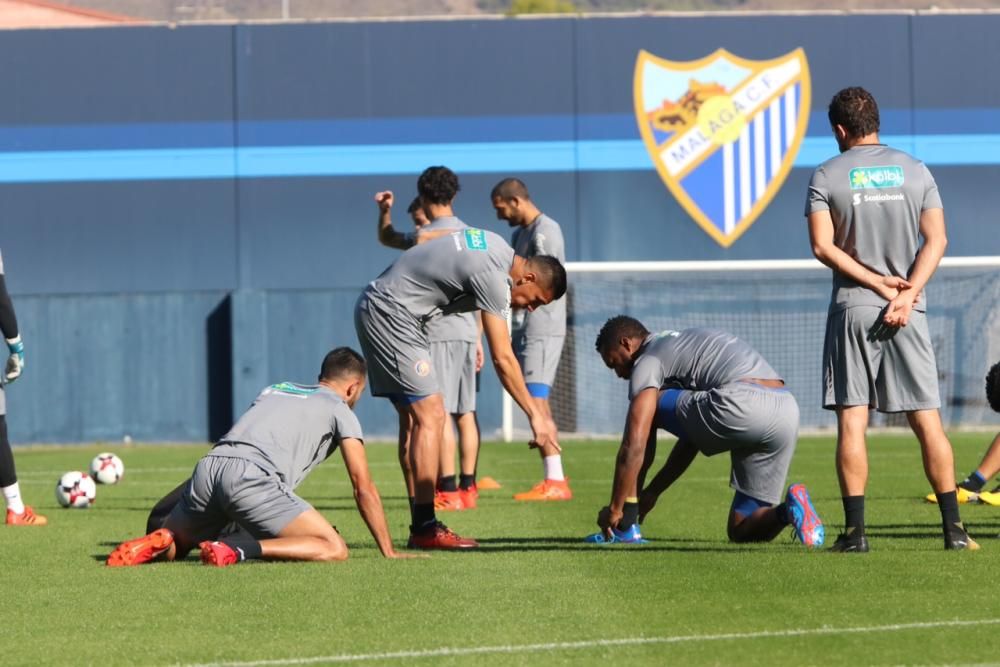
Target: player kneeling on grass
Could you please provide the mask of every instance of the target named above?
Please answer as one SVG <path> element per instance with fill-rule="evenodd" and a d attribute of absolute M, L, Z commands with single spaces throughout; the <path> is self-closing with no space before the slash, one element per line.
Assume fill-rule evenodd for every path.
<path fill-rule="evenodd" d="M 796 537 L 808 547 L 821 546 L 826 532 L 802 483 L 784 488 L 788 467 L 796 445 L 799 420 L 798 404 L 775 371 L 759 353 L 739 338 L 720 330 L 701 328 L 651 333 L 637 320 L 623 315 L 608 319 L 597 337 L 596 347 L 607 367 L 629 382 L 630 405 L 622 444 L 617 457 L 611 502 L 597 517 L 602 531 L 585 539 L 591 542 L 644 543 L 638 526 L 660 497 L 687 469 L 699 451 L 708 456 L 728 451 L 731 458 L 731 485 L 735 493 L 728 520 L 728 538 L 734 542 L 770 541 L 791 524 Z M 657 426 L 679 437 L 664 466 L 644 488 L 645 476 L 655 457 Z"/>
<path fill-rule="evenodd" d="M 957 484 L 957 499 L 960 504 L 977 502 L 1000 507 L 1000 485 L 990 491 L 982 491 L 988 480 L 1000 473 L 1000 432 L 994 438 L 988 450 L 975 470 L 970 473 L 967 478 Z M 1000 413 L 1000 361 L 990 368 L 986 377 L 986 395 L 988 403 L 993 410 Z M 933 492 L 925 497 L 928 502 L 937 503 L 937 495 Z"/>
<path fill-rule="evenodd" d="M 282 383 L 267 387 L 227 434 L 198 463 L 181 496 L 160 528 L 145 536 L 119 545 L 106 561 L 109 566 L 135 565 L 158 559 L 172 560 L 183 557 L 197 545 L 205 564 L 222 566 L 257 558 L 283 560 L 334 561 L 347 559 L 349 549 L 337 531 L 321 514 L 293 492 L 309 473 L 339 447 L 352 483 L 357 506 L 383 555 L 389 558 L 412 557 L 394 550 L 377 489 L 369 472 L 360 424 L 352 410 L 365 387 L 366 363 L 354 350 L 341 346 L 324 357 L 317 386 Z M 235 525 L 239 529 L 218 537 Z"/>

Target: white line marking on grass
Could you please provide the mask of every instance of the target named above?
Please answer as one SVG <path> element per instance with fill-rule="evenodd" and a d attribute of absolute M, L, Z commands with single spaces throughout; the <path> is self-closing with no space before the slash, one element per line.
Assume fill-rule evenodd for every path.
<path fill-rule="evenodd" d="M 185 665 L 188 667 L 253 667 L 414 659 L 485 654 L 504 654 L 585 649 L 593 648 L 753 639 L 794 637 L 816 635 L 893 632 L 908 630 L 989 625 L 1000 625 L 1000 619 L 980 619 L 906 623 L 875 626 L 845 627 L 827 627 L 705 635 L 689 635 L 658 637 L 645 637 L 532 644 L 470 647 L 446 647 L 430 649 L 361 654 L 346 654 L 310 657 L 221 662 Z"/>

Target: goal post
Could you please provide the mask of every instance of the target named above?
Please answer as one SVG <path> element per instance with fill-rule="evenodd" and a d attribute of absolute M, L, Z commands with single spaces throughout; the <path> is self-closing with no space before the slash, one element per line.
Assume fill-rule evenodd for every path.
<path fill-rule="evenodd" d="M 550 402 L 561 437 L 619 437 L 627 409 L 627 385 L 606 368 L 593 346 L 597 333 L 608 318 L 622 313 L 638 318 L 652 331 L 704 326 L 728 330 L 753 345 L 785 379 L 800 404 L 802 430 L 835 429 L 835 414 L 822 408 L 821 360 L 832 281 L 831 270 L 814 259 L 794 260 L 681 261 L 669 262 L 570 262 L 565 265 L 569 274 L 567 335 Z M 1000 256 L 944 258 L 927 288 L 928 320 L 938 366 L 943 420 L 949 428 L 998 425 L 1000 418 L 988 408 L 983 390 L 985 374 L 991 364 L 1000 361 Z M 507 393 L 503 392 L 501 437 L 507 442 L 531 434 L 526 419 Z M 904 426 L 904 416 L 873 413 L 872 426 Z"/>

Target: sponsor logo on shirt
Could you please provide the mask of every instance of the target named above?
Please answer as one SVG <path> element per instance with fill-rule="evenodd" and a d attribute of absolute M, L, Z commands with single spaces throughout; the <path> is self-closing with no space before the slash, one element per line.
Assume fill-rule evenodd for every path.
<path fill-rule="evenodd" d="M 888 193 L 867 194 L 853 193 L 853 205 L 857 206 L 863 203 L 877 203 L 895 201 L 905 201 L 905 196 L 901 193 L 896 193 L 892 194 Z"/>
<path fill-rule="evenodd" d="M 426 377 L 430 372 L 431 367 L 429 361 L 425 360 L 420 360 L 415 363 L 414 368 L 417 375 L 421 377 Z"/>
<path fill-rule="evenodd" d="M 487 251 L 487 241 L 483 230 L 471 228 L 464 230 L 465 245 L 469 250 Z"/>
<path fill-rule="evenodd" d="M 849 172 L 850 186 L 853 190 L 874 188 L 878 189 L 901 187 L 904 183 L 904 173 L 902 167 L 897 165 L 888 166 L 858 167 L 853 169 Z"/>

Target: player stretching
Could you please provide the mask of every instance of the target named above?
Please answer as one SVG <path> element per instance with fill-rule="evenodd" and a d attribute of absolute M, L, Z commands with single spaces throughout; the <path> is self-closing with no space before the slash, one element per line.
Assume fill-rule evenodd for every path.
<path fill-rule="evenodd" d="M 734 542 L 771 541 L 788 525 L 792 525 L 796 538 L 809 547 L 823 545 L 825 530 L 802 483 L 784 489 L 788 467 L 796 446 L 799 418 L 798 405 L 780 377 L 760 354 L 741 339 L 720 330 L 697 328 L 651 334 L 640 322 L 626 315 L 608 319 L 597 336 L 596 347 L 607 367 L 629 382 L 630 403 L 622 444 L 617 457 L 611 503 L 600 511 L 597 522 L 603 531 L 587 538 L 591 542 L 644 543 L 638 526 L 660 497 L 687 469 L 699 452 L 709 456 L 729 451 L 731 462 L 731 486 L 735 492 L 728 519 L 728 538 Z M 661 470 L 644 486 L 645 476 L 655 457 L 657 426 L 674 434 L 678 439 Z"/>
<path fill-rule="evenodd" d="M 17 478 L 12 449 L 9 441 L 6 420 L 6 407 L 4 386 L 13 382 L 20 377 L 24 366 L 24 347 L 20 336 L 16 317 L 12 302 L 6 287 L 2 256 L 0 254 L 0 329 L 5 339 L 9 351 L 9 355 L 3 375 L 0 379 L 0 484 L 6 504 L 6 525 L 23 526 L 40 526 L 48 524 L 46 517 L 36 514 L 30 506 L 24 505 Z"/>
<path fill-rule="evenodd" d="M 482 311 L 482 324 L 500 382 L 529 418 L 534 437 L 531 446 L 559 448 L 554 424 L 532 401 L 510 344 L 506 319 L 511 307 L 534 309 L 564 295 L 566 287 L 565 269 L 551 256 L 528 259 L 517 256 L 501 237 L 489 231 L 465 228 L 407 250 L 362 292 L 355 309 L 355 327 L 369 365 L 368 370 L 372 394 L 390 399 L 403 419 L 411 425 L 408 456 L 403 458 L 403 466 L 409 463 L 414 485 L 410 546 L 421 548 L 468 548 L 478 546 L 474 540 L 460 538 L 435 519 L 434 498 L 444 417 L 441 382 L 431 360 L 425 325 L 428 321 L 457 312 Z"/>
<path fill-rule="evenodd" d="M 254 559 L 336 561 L 348 558 L 347 545 L 327 519 L 293 492 L 312 470 L 339 448 L 352 483 L 356 504 L 382 554 L 388 558 L 413 557 L 394 550 L 377 488 L 370 477 L 360 424 L 352 411 L 365 386 L 365 362 L 355 351 L 342 346 L 329 352 L 323 360 L 317 386 L 283 383 L 266 387 L 232 428 L 197 464 L 178 502 L 165 518 L 164 527 L 118 546 L 106 561 L 110 567 L 137 565 L 156 559 L 182 559 L 196 545 L 200 547 L 202 563 L 223 566 Z"/>
<path fill-rule="evenodd" d="M 435 509 L 441 511 L 474 509 L 477 502 L 476 469 L 479 446 L 479 430 L 476 418 L 476 376 L 483 363 L 480 324 L 476 314 L 469 312 L 440 317 L 427 322 L 426 329 L 433 366 L 440 379 L 446 416 L 441 444 L 440 467 L 435 498 Z M 375 197 L 379 210 L 378 239 L 386 246 L 406 250 L 443 230 L 465 229 L 467 225 L 453 214 L 453 201 L 460 188 L 457 176 L 448 167 L 429 167 L 418 178 L 418 198 L 412 202 L 408 210 L 416 227 L 413 233 L 404 234 L 392 229 L 391 210 L 394 201 L 393 192 L 378 192 Z M 461 473 L 459 481 L 455 476 L 455 424 L 458 429 L 461 446 Z M 405 456 L 409 424 L 400 420 L 400 455 Z M 412 478 L 407 478 L 408 492 L 412 503 L 413 495 Z M 403 462 L 404 476 L 408 471 L 408 465 Z"/>
<path fill-rule="evenodd" d="M 566 330 L 566 299 L 561 298 L 548 305 L 529 312 L 524 309 L 514 309 L 512 321 L 513 345 L 534 404 L 546 415 L 552 417 L 549 400 L 564 342 Z M 532 200 L 524 183 L 517 178 L 505 178 L 492 189 L 491 200 L 498 218 L 507 221 L 514 230 L 511 244 L 518 255 L 525 257 L 548 255 L 556 257 L 560 262 L 565 262 L 565 250 L 563 237 L 559 224 L 539 211 Z M 563 470 L 560 451 L 545 447 L 539 449 L 543 465 L 543 480 L 529 491 L 515 494 L 514 499 L 525 501 L 568 500 L 573 497 Z"/>
<path fill-rule="evenodd" d="M 957 484 L 957 495 L 959 503 L 971 503 L 978 502 L 1000 507 L 1000 486 L 992 491 L 983 491 L 986 482 L 1000 472 L 1000 432 L 994 438 L 988 450 L 975 470 L 970 473 L 967 478 Z M 1000 413 L 1000 361 L 989 369 L 986 378 L 986 395 L 988 403 L 994 411 Z M 928 502 L 937 503 L 937 495 L 933 493 L 925 497 Z"/>
<path fill-rule="evenodd" d="M 935 181 L 923 162 L 879 142 L 879 111 L 870 92 L 857 87 L 840 90 L 829 104 L 828 117 L 841 153 L 817 167 L 810 181 L 805 209 L 814 256 L 833 270 L 833 285 L 823 353 L 825 408 L 836 410 L 838 423 L 837 468 L 845 516 L 845 529 L 831 549 L 840 552 L 868 552 L 864 515 L 868 465 L 866 434 L 870 407 L 885 413 L 903 412 L 920 443 L 925 473 L 939 502 L 946 549 L 978 549 L 961 522 L 955 488 L 952 448 L 940 422 L 937 368 L 925 313 L 927 298 L 921 293 L 942 258 L 947 242 L 942 204 Z"/>

